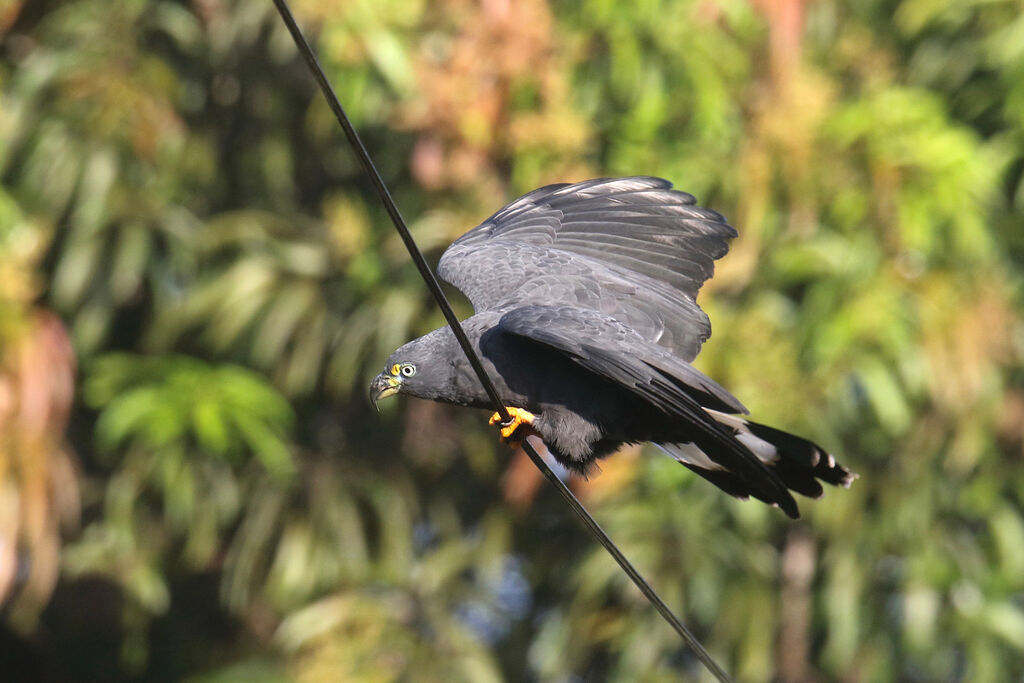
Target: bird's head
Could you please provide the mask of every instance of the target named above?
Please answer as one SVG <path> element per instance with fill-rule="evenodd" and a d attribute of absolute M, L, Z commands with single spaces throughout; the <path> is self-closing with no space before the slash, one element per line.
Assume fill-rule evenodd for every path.
<path fill-rule="evenodd" d="M 408 387 L 413 383 L 418 370 L 417 364 L 413 362 L 389 362 L 391 364 L 372 381 L 370 388 L 370 397 L 375 406 L 380 399 L 391 396 L 402 391 L 408 391 Z"/>
<path fill-rule="evenodd" d="M 443 397 L 452 382 L 451 376 L 452 372 L 450 354 L 444 352 L 440 339 L 431 334 L 408 343 L 392 353 L 386 364 L 384 371 L 375 377 L 370 386 L 370 399 L 375 404 L 381 399 L 399 393 L 407 394 L 421 398 L 436 400 Z"/>

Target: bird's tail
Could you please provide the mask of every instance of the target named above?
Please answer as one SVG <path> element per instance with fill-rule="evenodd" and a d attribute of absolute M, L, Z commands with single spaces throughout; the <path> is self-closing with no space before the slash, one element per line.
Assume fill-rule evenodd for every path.
<path fill-rule="evenodd" d="M 705 408 L 710 416 L 733 432 L 733 437 L 771 470 L 792 491 L 814 498 L 820 498 L 824 493 L 820 482 L 847 487 L 858 476 L 837 463 L 831 454 L 810 441 L 777 429 L 749 421 L 737 416 Z M 722 465 L 714 452 L 707 452 L 693 443 L 655 444 L 675 459 L 728 493 L 741 498 L 752 496 L 765 500 L 738 476 Z"/>

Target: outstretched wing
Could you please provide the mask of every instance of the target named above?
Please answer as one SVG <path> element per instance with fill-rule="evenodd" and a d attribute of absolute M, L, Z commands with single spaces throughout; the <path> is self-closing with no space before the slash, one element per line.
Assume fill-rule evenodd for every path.
<path fill-rule="evenodd" d="M 686 361 L 694 359 L 712 330 L 707 316 L 695 303 L 700 286 L 713 274 L 713 262 L 728 252 L 727 240 L 737 235 L 718 213 L 697 206 L 693 195 L 673 190 L 669 181 L 651 177 L 631 177 L 546 186 L 519 198 L 455 241 L 444 253 L 438 267 L 439 275 L 467 295 L 477 312 L 502 308 L 515 301 L 570 305 L 605 313 L 631 328 L 644 339 L 660 345 Z"/>
<path fill-rule="evenodd" d="M 529 305 L 510 310 L 499 320 L 498 327 L 502 332 L 528 338 L 558 351 L 571 361 L 635 394 L 654 410 L 685 421 L 692 429 L 694 443 L 712 462 L 740 484 L 735 490 L 778 505 L 791 517 L 798 517 L 796 504 L 783 481 L 737 438 L 735 433 L 704 408 L 731 413 L 743 411 L 742 405 L 725 390 L 687 363 L 642 338 L 616 319 L 594 311 L 566 306 Z M 700 474 L 708 476 L 705 468 Z"/>

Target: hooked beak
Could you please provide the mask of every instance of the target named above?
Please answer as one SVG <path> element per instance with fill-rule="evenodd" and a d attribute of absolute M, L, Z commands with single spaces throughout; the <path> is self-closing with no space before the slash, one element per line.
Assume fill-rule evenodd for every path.
<path fill-rule="evenodd" d="M 369 392 L 370 399 L 377 410 L 377 402 L 381 399 L 392 395 L 398 393 L 400 383 L 398 379 L 390 375 L 382 373 L 375 378 L 371 384 Z"/>

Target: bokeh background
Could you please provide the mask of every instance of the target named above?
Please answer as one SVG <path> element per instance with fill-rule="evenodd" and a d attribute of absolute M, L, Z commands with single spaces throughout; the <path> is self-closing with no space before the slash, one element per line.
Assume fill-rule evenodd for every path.
<path fill-rule="evenodd" d="M 4 680 L 381 681 L 660 681 L 707 678 L 692 656 L 520 455 L 499 446 L 484 414 L 399 398 L 373 413 L 365 388 L 392 348 L 442 322 L 268 0 L 3 0 L 0 5 L 0 675 Z M 741 233 L 700 298 L 716 330 L 696 364 L 740 397 L 758 419 L 814 438 L 862 476 L 852 487 L 803 504 L 797 524 L 761 504 L 735 501 L 663 456 L 633 450 L 606 461 L 600 476 L 573 485 L 603 525 L 728 670 L 741 681 L 1004 681 L 1024 677 L 1024 7 L 1022 0 L 292 0 L 335 86 L 429 256 L 518 194 L 549 182 L 628 174 L 661 175 L 726 215 Z"/>

